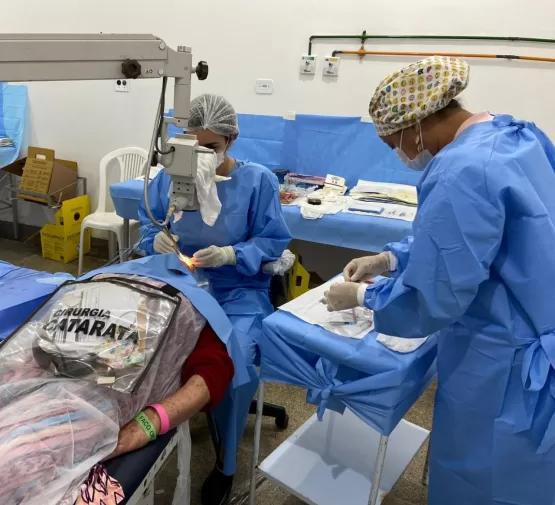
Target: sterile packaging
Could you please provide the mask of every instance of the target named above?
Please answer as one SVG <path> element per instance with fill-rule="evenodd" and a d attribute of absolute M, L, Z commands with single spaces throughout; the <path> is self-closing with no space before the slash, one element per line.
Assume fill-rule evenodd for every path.
<path fill-rule="evenodd" d="M 365 201 L 374 201 L 404 205 L 417 206 L 418 199 L 417 195 L 417 191 L 415 186 L 391 183 L 386 183 L 371 181 L 359 180 L 356 186 L 350 192 L 351 197 Z"/>
<path fill-rule="evenodd" d="M 317 325 L 337 335 L 357 339 L 361 339 L 374 329 L 373 312 L 365 307 L 358 307 L 344 311 L 329 312 L 326 305 L 323 302 L 325 292 L 328 291 L 332 284 L 344 282 L 343 277 L 339 276 L 307 292 L 295 299 L 278 308 L 290 313 L 302 320 L 311 324 Z"/>
<path fill-rule="evenodd" d="M 280 185 L 280 203 L 283 205 L 295 205 L 299 203 L 301 199 L 311 194 L 318 189 L 318 186 L 299 186 L 285 182 L 287 183 Z"/>
<path fill-rule="evenodd" d="M 386 218 L 402 220 L 409 222 L 413 222 L 416 216 L 417 208 L 413 206 L 395 204 L 391 203 L 384 203 L 380 201 L 369 201 L 369 202 L 352 199 L 348 204 L 348 208 L 344 208 L 342 212 L 346 213 L 371 216 L 376 216 Z"/>
<path fill-rule="evenodd" d="M 293 173 L 288 173 L 284 179 L 286 184 L 290 184 L 298 186 L 314 186 L 312 185 L 323 187 L 325 183 L 326 179 L 325 177 L 312 175 L 308 175 Z"/>
<path fill-rule="evenodd" d="M 162 293 L 163 283 L 144 277 L 117 275 L 100 275 L 91 280 L 64 284 L 14 333 L 0 346 L 0 504 L 8 505 L 72 504 L 91 467 L 105 458 L 115 449 L 120 428 L 129 422 L 147 405 L 159 402 L 179 388 L 182 366 L 196 344 L 205 320 L 179 292 Z M 180 429 L 180 466 L 184 468 L 191 448 Z M 188 475 L 180 475 L 180 493 L 188 486 Z"/>
<path fill-rule="evenodd" d="M 329 173 L 326 177 L 324 186 L 323 191 L 330 193 L 335 193 L 340 195 L 344 195 L 347 190 L 346 182 L 344 178 L 330 174 Z"/>
<path fill-rule="evenodd" d="M 280 191 L 280 203 L 283 205 L 290 205 L 294 203 L 295 201 L 299 196 L 299 194 L 295 192 L 289 191 Z"/>

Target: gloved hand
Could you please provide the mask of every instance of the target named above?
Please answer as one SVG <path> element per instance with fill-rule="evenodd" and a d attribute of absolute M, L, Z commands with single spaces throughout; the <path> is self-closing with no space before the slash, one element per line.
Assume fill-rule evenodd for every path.
<path fill-rule="evenodd" d="M 364 257 L 355 259 L 348 263 L 344 269 L 343 274 L 346 282 L 356 282 L 373 278 L 386 272 L 392 270 L 391 257 L 392 253 L 386 251 L 377 255 Z"/>
<path fill-rule="evenodd" d="M 236 265 L 236 256 L 233 247 L 229 246 L 221 247 L 211 246 L 209 247 L 198 251 L 193 255 L 193 259 L 195 266 L 211 268 L 218 268 L 227 265 Z"/>
<path fill-rule="evenodd" d="M 175 252 L 174 243 L 173 245 L 168 235 L 165 232 L 161 231 L 154 238 L 153 248 L 155 252 L 162 254 L 170 253 Z M 178 240 L 178 236 L 172 234 L 173 239 L 175 244 Z"/>
<path fill-rule="evenodd" d="M 368 287 L 360 283 L 349 282 L 333 284 L 328 291 L 326 291 L 324 295 L 325 297 L 324 302 L 326 303 L 328 311 L 332 312 L 335 311 L 339 311 L 353 308 L 360 305 L 358 299 L 359 290 L 364 290 Z"/>

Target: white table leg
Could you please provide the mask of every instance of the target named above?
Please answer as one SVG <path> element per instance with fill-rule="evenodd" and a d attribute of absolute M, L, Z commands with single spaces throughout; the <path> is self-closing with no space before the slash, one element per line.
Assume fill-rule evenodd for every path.
<path fill-rule="evenodd" d="M 387 451 L 388 440 L 388 436 L 381 435 L 379 442 L 378 453 L 376 459 L 374 474 L 372 481 L 372 485 L 369 502 L 369 505 L 376 505 L 378 496 L 381 479 Z"/>
<path fill-rule="evenodd" d="M 263 416 L 262 417 L 264 398 L 264 382 L 260 380 L 258 392 L 256 415 L 253 447 L 253 451 L 251 467 L 250 486 L 249 501 L 249 505 L 255 505 L 256 499 L 256 475 L 259 458 L 260 441 Z"/>

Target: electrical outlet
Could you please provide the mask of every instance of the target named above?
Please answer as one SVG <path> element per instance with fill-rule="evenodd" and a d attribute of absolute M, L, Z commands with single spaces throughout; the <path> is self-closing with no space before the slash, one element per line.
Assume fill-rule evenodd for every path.
<path fill-rule="evenodd" d="M 273 94 L 274 87 L 274 83 L 272 79 L 257 79 L 255 88 L 256 94 Z"/>
<path fill-rule="evenodd" d="M 119 79 L 115 81 L 115 91 L 118 92 L 127 92 L 131 89 L 130 88 L 129 80 L 125 79 Z"/>

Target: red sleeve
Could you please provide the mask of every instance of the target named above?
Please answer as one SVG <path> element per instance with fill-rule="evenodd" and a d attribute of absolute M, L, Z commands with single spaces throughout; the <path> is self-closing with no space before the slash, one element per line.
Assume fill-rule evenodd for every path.
<path fill-rule="evenodd" d="M 182 371 L 182 383 L 185 384 L 192 376 L 197 375 L 201 376 L 207 384 L 210 396 L 210 401 L 202 411 L 208 411 L 215 407 L 222 400 L 226 390 L 233 378 L 234 374 L 234 365 L 228 353 L 225 345 L 214 332 L 208 323 L 207 323 L 201 332 L 196 346 L 184 364 Z"/>

